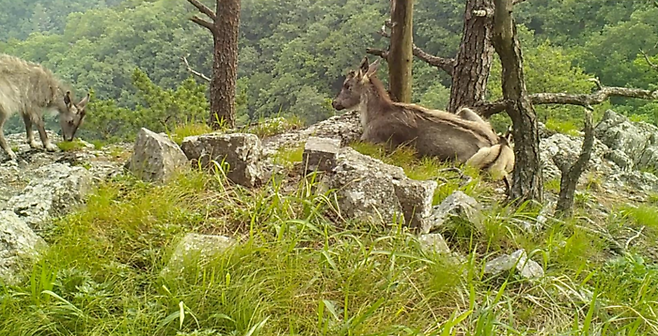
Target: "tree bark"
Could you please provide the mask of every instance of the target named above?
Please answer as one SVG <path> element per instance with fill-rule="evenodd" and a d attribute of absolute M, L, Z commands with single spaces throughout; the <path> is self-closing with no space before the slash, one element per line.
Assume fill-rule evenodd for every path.
<path fill-rule="evenodd" d="M 240 0 L 216 0 L 216 11 L 212 10 L 197 0 L 187 0 L 206 16 L 212 21 L 207 21 L 196 16 L 189 19 L 212 32 L 214 44 L 212 77 L 210 81 L 210 114 L 208 123 L 214 130 L 223 127 L 235 128 L 235 104 L 238 58 L 238 41 L 241 4 Z"/>
<path fill-rule="evenodd" d="M 492 43 L 493 17 L 493 0 L 468 0 L 465 7 L 464 22 L 462 38 L 452 76 L 452 80 L 450 100 L 448 107 L 448 111 L 455 113 L 462 105 L 471 107 L 484 100 L 488 80 L 493 58 L 494 50 Z"/>
<path fill-rule="evenodd" d="M 390 50 L 387 56 L 389 67 L 389 85 L 393 100 L 407 103 L 411 102 L 412 67 L 413 53 L 413 0 L 391 0 L 391 20 L 392 26 L 390 44 Z"/>
<path fill-rule="evenodd" d="M 513 123 L 514 146 L 516 161 L 513 178 L 513 183 L 509 197 L 516 202 L 522 202 L 528 200 L 542 201 L 543 183 L 539 154 L 539 138 L 537 121 L 533 106 L 526 89 L 523 70 L 523 59 L 521 49 L 516 34 L 516 28 L 512 16 L 513 0 L 494 0 L 495 5 L 493 37 L 493 45 L 501 60 L 502 66 L 502 86 L 504 99 L 508 102 L 507 111 Z"/>

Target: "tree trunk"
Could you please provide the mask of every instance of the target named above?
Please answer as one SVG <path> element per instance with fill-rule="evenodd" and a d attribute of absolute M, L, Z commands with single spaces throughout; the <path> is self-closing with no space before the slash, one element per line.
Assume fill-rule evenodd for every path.
<path fill-rule="evenodd" d="M 496 51 L 500 57 L 502 65 L 502 86 L 504 99 L 508 102 L 507 111 L 513 123 L 513 134 L 515 146 L 515 153 L 516 161 L 513 178 L 513 183 L 509 197 L 516 201 L 536 200 L 541 201 L 543 191 L 541 166 L 539 156 L 539 137 L 537 121 L 532 103 L 527 93 L 524 79 L 522 54 L 516 34 L 516 28 L 512 18 L 513 0 L 495 0 L 493 43 Z"/>
<path fill-rule="evenodd" d="M 486 89 L 493 58 L 494 50 L 491 39 L 493 27 L 493 0 L 468 0 L 465 7 L 464 24 L 462 38 L 454 69 L 452 75 L 452 80 L 450 100 L 448 111 L 455 113 L 461 106 L 474 106 L 479 102 L 484 101 Z"/>
<path fill-rule="evenodd" d="M 233 128 L 235 125 L 235 103 L 238 57 L 238 42 L 240 11 L 241 7 L 240 0 L 217 0 L 217 6 L 216 11 L 217 17 L 214 23 L 214 29 L 213 33 L 214 41 L 214 52 L 212 78 L 210 85 L 210 110 L 209 125 L 214 129 L 218 129 L 221 125 Z"/>
<path fill-rule="evenodd" d="M 407 103 L 411 102 L 412 67 L 413 53 L 413 0 L 391 0 L 391 18 L 392 26 L 390 44 L 390 50 L 388 56 L 390 90 L 393 100 Z"/>
<path fill-rule="evenodd" d="M 570 166 L 564 162 L 557 162 L 554 156 L 554 161 L 561 171 L 561 176 L 559 197 L 556 206 L 556 214 L 562 217 L 570 217 L 573 213 L 574 197 L 578 181 L 590 160 L 595 139 L 591 111 L 586 111 L 584 132 L 585 132 L 582 149 L 578 159 Z"/>

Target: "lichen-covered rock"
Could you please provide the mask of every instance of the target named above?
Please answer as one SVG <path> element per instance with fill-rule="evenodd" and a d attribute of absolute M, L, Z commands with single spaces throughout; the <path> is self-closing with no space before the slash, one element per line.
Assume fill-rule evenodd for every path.
<path fill-rule="evenodd" d="M 444 199 L 440 204 L 433 208 L 430 220 L 427 221 L 425 226 L 422 227 L 422 232 L 427 233 L 441 227 L 449 220 L 454 217 L 458 217 L 467 220 L 473 224 L 476 228 L 480 229 L 481 224 L 483 217 L 481 210 L 481 205 L 473 198 L 460 191 L 456 191 Z"/>
<path fill-rule="evenodd" d="M 29 266 L 39 254 L 39 250 L 45 246 L 45 242 L 40 238 L 14 213 L 10 211 L 0 211 L 0 279 L 4 284 L 15 285 L 19 283 L 22 279 L 21 274 L 25 267 Z"/>
<path fill-rule="evenodd" d="M 203 267 L 209 260 L 228 249 L 235 243 L 234 239 L 225 236 L 209 235 L 205 235 L 189 233 L 179 242 L 167 265 L 161 272 L 162 276 L 176 275 L 185 271 L 186 267 Z"/>
<path fill-rule="evenodd" d="M 84 196 L 89 192 L 91 184 L 91 175 L 84 167 L 72 167 L 68 164 L 58 163 L 53 163 L 34 170 L 32 181 L 18 194 L 12 197 L 7 203 L 6 208 L 12 211 L 33 229 L 39 231 L 47 227 L 49 218 L 66 213 L 84 201 Z"/>
<path fill-rule="evenodd" d="M 239 133 L 233 133 L 229 134 L 211 134 L 187 137 L 183 140 L 182 147 L 185 154 L 195 167 L 198 163 L 203 167 L 214 170 L 215 168 L 220 166 L 223 162 L 228 165 L 227 176 L 231 181 L 242 186 L 251 187 L 255 186 L 263 182 L 265 174 L 262 165 L 262 147 L 259 139 L 255 134 Z"/>
<path fill-rule="evenodd" d="M 374 158 L 361 154 L 351 148 L 347 147 L 340 150 L 337 159 L 337 165 L 333 172 L 330 185 L 337 190 L 339 206 L 342 213 L 348 217 L 361 219 L 388 224 L 404 218 L 405 222 L 414 227 L 421 227 L 425 226 L 431 212 L 433 193 L 437 185 L 435 181 L 417 181 L 409 179 L 401 168 L 386 164 Z"/>
<path fill-rule="evenodd" d="M 486 263 L 485 268 L 485 273 L 494 275 L 510 270 L 515 267 L 520 273 L 522 277 L 529 279 L 540 278 L 544 276 L 544 270 L 538 263 L 528 258 L 526 251 L 523 249 L 515 251 L 512 255 L 505 254 L 497 258 Z"/>
<path fill-rule="evenodd" d="M 172 141 L 164 135 L 155 133 L 145 128 L 141 128 L 138 133 L 134 148 L 133 155 L 128 163 L 128 167 L 132 173 L 145 181 L 154 182 L 162 182 L 167 180 L 178 170 L 188 166 L 188 162 L 186 157 L 182 150 Z"/>
<path fill-rule="evenodd" d="M 303 162 L 304 166 L 307 171 L 321 171 L 328 172 L 333 170 L 336 165 L 336 158 L 340 148 L 340 141 L 336 139 L 327 138 L 309 137 L 306 142 L 303 154 Z"/>
<path fill-rule="evenodd" d="M 595 135 L 599 139 L 612 150 L 617 152 L 617 157 L 623 157 L 625 161 L 633 163 L 633 167 L 627 167 L 630 168 L 640 169 L 647 168 L 658 169 L 658 127 L 642 122 L 632 122 L 627 118 L 608 109 L 605 113 L 601 121 L 595 128 Z"/>

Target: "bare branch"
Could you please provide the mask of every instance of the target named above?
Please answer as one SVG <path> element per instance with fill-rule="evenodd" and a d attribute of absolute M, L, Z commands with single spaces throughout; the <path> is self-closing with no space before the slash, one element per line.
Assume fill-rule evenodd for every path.
<path fill-rule="evenodd" d="M 612 96 L 653 100 L 658 99 L 658 90 L 648 90 L 617 87 L 603 87 L 591 94 L 575 94 L 553 93 L 544 93 L 534 94 L 530 96 L 533 104 L 562 104 L 579 105 L 591 109 L 591 105 L 600 104 Z"/>
<path fill-rule="evenodd" d="M 474 109 L 477 110 L 478 114 L 486 118 L 488 118 L 493 115 L 501 112 L 506 110 L 509 104 L 509 102 L 503 99 L 497 101 L 491 102 L 480 102 L 473 106 Z"/>
<path fill-rule="evenodd" d="M 382 49 L 370 48 L 366 48 L 366 53 L 378 56 L 385 60 L 388 60 L 388 51 Z"/>
<path fill-rule="evenodd" d="M 535 105 L 555 104 L 576 105 L 584 107 L 591 110 L 593 105 L 602 103 L 610 97 L 622 97 L 643 99 L 652 100 L 658 100 L 658 90 L 648 90 L 617 87 L 600 87 L 599 90 L 591 94 L 544 93 L 540 93 L 529 95 L 531 102 Z M 476 107 L 480 113 L 486 118 L 498 113 L 504 111 L 507 105 L 504 101 L 494 101 L 496 102 L 484 103 Z"/>
<path fill-rule="evenodd" d="M 181 58 L 185 64 L 188 71 L 202 79 L 207 82 L 209 82 L 212 80 L 211 79 L 202 73 L 199 72 L 193 69 L 188 62 L 187 58 L 185 56 L 181 57 Z"/>
<path fill-rule="evenodd" d="M 515 5 L 526 1 L 527 0 L 513 0 L 513 5 Z"/>
<path fill-rule="evenodd" d="M 187 0 L 188 2 L 194 6 L 202 13 L 206 15 L 213 21 L 217 20 L 216 14 L 214 11 L 199 1 L 197 0 Z"/>
<path fill-rule="evenodd" d="M 578 181 L 585 169 L 587 164 L 590 160 L 593 148 L 594 140 L 594 132 L 591 111 L 587 110 L 585 118 L 585 135 L 581 152 L 577 160 L 573 165 L 569 166 L 565 163 L 558 165 L 562 173 L 560 185 L 560 193 L 556 208 L 556 212 L 564 216 L 569 216 L 573 213 L 574 195 Z"/>
<path fill-rule="evenodd" d="M 413 44 L 412 48 L 414 56 L 422 60 L 430 65 L 438 68 L 444 71 L 450 75 L 452 75 L 456 61 L 455 59 L 451 58 L 444 58 L 432 55 L 426 52 Z M 380 31 L 376 32 L 380 35 L 386 38 L 390 38 L 390 34 L 384 29 L 387 27 L 392 27 L 393 25 L 390 21 L 386 21 L 385 24 Z M 368 48 L 366 51 L 368 53 L 379 56 L 385 59 L 379 52 L 381 49 Z M 383 54 L 387 55 L 387 52 Z M 372 52 L 367 51 L 371 50 Z"/>
<path fill-rule="evenodd" d="M 214 33 L 215 32 L 215 28 L 213 24 L 213 23 L 210 22 L 202 19 L 197 16 L 195 16 L 189 19 L 199 25 L 208 29 L 212 32 Z"/>
<path fill-rule="evenodd" d="M 658 71 L 658 64 L 653 64 L 648 55 L 644 50 L 640 50 L 640 51 L 644 57 L 648 65 L 653 69 L 657 71 Z"/>

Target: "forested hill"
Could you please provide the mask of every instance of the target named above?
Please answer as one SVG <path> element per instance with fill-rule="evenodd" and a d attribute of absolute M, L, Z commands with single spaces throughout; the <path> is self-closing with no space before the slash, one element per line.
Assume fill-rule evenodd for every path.
<path fill-rule="evenodd" d="M 129 136 L 138 125 L 150 125 L 156 130 L 173 114 L 191 113 L 177 121 L 201 118 L 207 104 L 204 98 L 205 82 L 188 79 L 191 75 L 180 58 L 185 55 L 194 69 L 210 75 L 212 56 L 211 35 L 188 20 L 195 12 L 186 1 L 174 0 L 127 1 L 111 0 L 0 0 L 0 51 L 43 63 L 79 90 L 93 89 L 95 95 L 85 135 L 100 138 Z M 366 46 L 385 48 L 388 42 L 376 34 L 388 14 L 389 1 L 375 0 L 243 0 L 239 57 L 239 120 L 243 122 L 277 114 L 296 114 L 308 123 L 323 119 L 334 113 L 327 102 L 335 93 L 347 69 L 355 66 L 364 55 Z M 532 92 L 589 92 L 594 85 L 587 79 L 596 76 L 606 85 L 656 88 L 658 72 L 652 71 L 640 51 L 645 51 L 658 63 L 658 10 L 650 0 L 534 0 L 516 7 L 526 63 L 528 89 Z M 449 57 L 456 55 L 462 28 L 463 0 L 416 0 L 414 11 L 415 44 L 433 54 Z M 431 107 L 444 108 L 449 94 L 447 76 L 417 59 L 414 64 L 413 100 Z M 541 119 L 557 128 L 567 129 L 578 126 L 581 110 L 567 107 L 542 107 L 537 109 Z M 616 110 L 650 122 L 658 122 L 658 103 L 614 99 Z M 495 65 L 489 85 L 491 96 L 500 96 L 499 67 Z M 8 128 L 23 128 L 18 122 Z"/>

